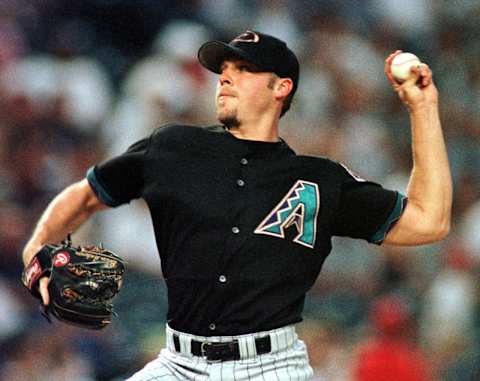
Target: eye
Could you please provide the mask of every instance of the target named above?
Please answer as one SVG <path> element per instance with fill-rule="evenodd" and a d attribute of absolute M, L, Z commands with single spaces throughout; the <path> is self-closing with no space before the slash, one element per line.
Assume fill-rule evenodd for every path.
<path fill-rule="evenodd" d="M 239 63 L 236 69 L 242 72 L 249 72 L 254 73 L 259 71 L 255 65 L 248 62 L 243 62 L 245 63 Z"/>

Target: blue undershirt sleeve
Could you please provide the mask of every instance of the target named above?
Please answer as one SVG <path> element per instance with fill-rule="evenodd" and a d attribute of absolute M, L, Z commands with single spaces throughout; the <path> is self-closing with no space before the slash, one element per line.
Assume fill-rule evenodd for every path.
<path fill-rule="evenodd" d="M 108 206 L 113 207 L 120 206 L 121 202 L 116 201 L 108 192 L 104 187 L 95 172 L 95 167 L 93 166 L 88 169 L 86 177 L 88 181 L 94 192 L 101 202 Z"/>
<path fill-rule="evenodd" d="M 385 238 L 388 233 L 399 219 L 401 216 L 406 206 L 408 200 L 407 197 L 399 192 L 397 192 L 397 197 L 395 205 L 392 211 L 387 219 L 377 231 L 368 241 L 381 246 Z"/>

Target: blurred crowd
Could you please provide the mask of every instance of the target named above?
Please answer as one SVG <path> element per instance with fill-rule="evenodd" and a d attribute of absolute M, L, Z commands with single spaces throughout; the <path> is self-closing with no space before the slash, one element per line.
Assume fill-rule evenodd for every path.
<path fill-rule="evenodd" d="M 316 381 L 418 380 L 480 380 L 480 291 L 476 280 L 480 269 L 480 80 L 480 3 L 472 0 L 341 0 L 221 0 L 160 0 L 84 0 L 78 3 L 58 0 L 0 0 L 0 296 L 0 380 L 31 381 L 110 381 L 123 379 L 156 355 L 164 341 L 166 294 L 148 212 L 142 201 L 99 214 L 74 235 L 74 243 L 103 243 L 129 261 L 125 286 L 116 301 L 118 316 L 103 332 L 90 332 L 58 323 L 48 324 L 38 312 L 38 304 L 20 284 L 21 251 L 43 209 L 53 197 L 67 185 L 84 177 L 89 166 L 119 153 L 163 123 L 180 122 L 206 125 L 215 123 L 213 96 L 216 77 L 199 66 L 195 56 L 199 45 L 212 38 L 227 40 L 249 28 L 285 39 L 301 60 L 301 82 L 292 107 L 282 120 L 281 135 L 300 154 L 325 156 L 344 163 L 364 177 L 405 193 L 411 164 L 409 116 L 382 74 L 385 56 L 398 49 L 415 53 L 432 68 L 440 94 L 441 116 L 454 179 L 453 227 L 450 236 L 441 243 L 413 248 L 378 247 L 349 239 L 335 239 L 334 249 L 305 305 L 305 321 L 298 327 L 309 348 Z"/>

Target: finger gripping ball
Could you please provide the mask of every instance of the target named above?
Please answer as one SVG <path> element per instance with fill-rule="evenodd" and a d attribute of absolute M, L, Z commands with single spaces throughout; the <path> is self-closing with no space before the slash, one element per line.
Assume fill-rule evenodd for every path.
<path fill-rule="evenodd" d="M 391 72 L 393 77 L 398 83 L 402 83 L 408 79 L 412 75 L 411 71 L 411 67 L 420 65 L 421 63 L 420 59 L 415 55 L 411 53 L 401 53 L 393 58 L 391 65 Z"/>

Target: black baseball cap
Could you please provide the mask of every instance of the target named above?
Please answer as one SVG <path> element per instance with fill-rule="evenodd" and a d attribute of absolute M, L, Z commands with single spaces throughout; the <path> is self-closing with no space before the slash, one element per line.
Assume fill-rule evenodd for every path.
<path fill-rule="evenodd" d="M 273 36 L 254 31 L 247 30 L 228 43 L 216 40 L 207 42 L 200 47 L 198 53 L 199 62 L 206 68 L 215 73 L 220 74 L 223 61 L 233 57 L 237 57 L 245 60 L 253 64 L 261 71 L 272 72 L 283 78 L 291 78 L 293 82 L 292 96 L 298 87 L 299 73 L 299 63 L 295 54 L 290 50 L 285 42 Z"/>

